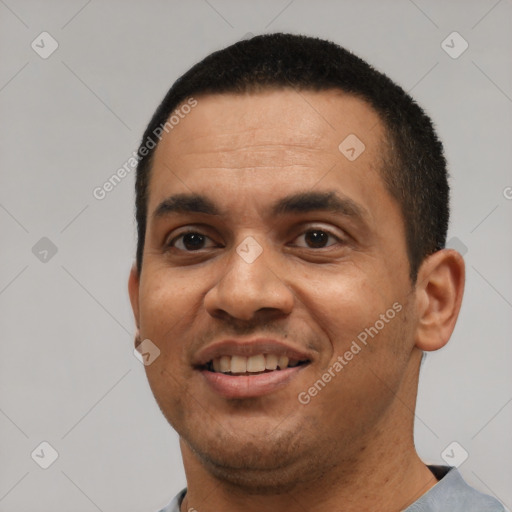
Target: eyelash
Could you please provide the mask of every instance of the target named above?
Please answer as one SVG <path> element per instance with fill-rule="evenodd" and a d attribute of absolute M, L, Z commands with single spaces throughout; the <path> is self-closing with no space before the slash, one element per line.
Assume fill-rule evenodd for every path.
<path fill-rule="evenodd" d="M 309 227 L 309 228 L 301 232 L 302 233 L 295 238 L 297 238 L 311 232 L 320 232 L 325 233 L 329 236 L 335 239 L 339 243 L 344 244 L 347 242 L 329 230 L 319 227 Z M 206 238 L 211 240 L 211 238 L 198 230 L 190 229 L 181 233 L 175 237 L 168 243 L 164 246 L 167 249 L 175 248 L 175 242 L 185 236 L 189 234 L 195 234 L 200 235 Z M 333 244 L 318 248 L 307 247 L 301 246 L 301 248 L 306 249 L 311 249 L 315 250 L 328 249 Z M 191 253 L 197 252 L 198 253 L 205 249 L 203 248 L 196 250 L 177 249 L 180 251 Z"/>

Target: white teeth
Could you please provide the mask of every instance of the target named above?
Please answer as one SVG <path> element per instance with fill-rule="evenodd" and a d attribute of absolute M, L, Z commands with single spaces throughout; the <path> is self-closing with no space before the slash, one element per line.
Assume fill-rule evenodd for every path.
<path fill-rule="evenodd" d="M 225 373 L 227 373 L 231 371 L 231 357 L 227 356 L 222 356 L 220 359 L 220 372 Z M 214 370 L 215 368 L 215 360 L 214 362 Z"/>
<path fill-rule="evenodd" d="M 247 359 L 247 372 L 261 372 L 265 370 L 266 369 L 266 365 L 265 356 L 261 354 L 260 355 L 256 355 L 252 356 Z"/>
<path fill-rule="evenodd" d="M 288 357 L 283 355 L 279 356 L 275 354 L 259 354 L 248 357 L 236 355 L 232 356 L 223 356 L 216 358 L 212 361 L 213 371 L 223 373 L 231 373 L 235 374 L 250 373 L 258 373 L 267 370 L 271 371 L 279 369 L 285 369 L 288 367 L 295 367 L 299 365 L 299 360 L 294 360 L 290 361 Z"/>
<path fill-rule="evenodd" d="M 278 360 L 278 356 L 274 354 L 269 354 L 267 355 L 266 356 L 266 369 L 269 370 L 276 370 L 277 368 Z"/>
<path fill-rule="evenodd" d="M 287 368 L 289 360 L 290 359 L 286 356 L 280 356 L 278 361 L 278 365 L 280 369 L 284 369 Z"/>
<path fill-rule="evenodd" d="M 231 372 L 234 373 L 246 373 L 247 371 L 247 358 L 243 356 L 236 356 L 236 355 L 231 357 Z"/>

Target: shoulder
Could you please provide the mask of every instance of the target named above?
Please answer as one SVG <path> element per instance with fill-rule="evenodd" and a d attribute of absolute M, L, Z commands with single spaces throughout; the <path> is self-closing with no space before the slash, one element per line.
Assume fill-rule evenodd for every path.
<path fill-rule="evenodd" d="M 429 466 L 432 472 L 440 479 L 438 483 L 418 500 L 403 512 L 505 512 L 505 508 L 494 498 L 478 491 L 466 483 L 457 469 L 444 466 Z"/>
<path fill-rule="evenodd" d="M 180 507 L 187 490 L 188 489 L 183 489 L 179 494 L 175 496 L 171 502 L 165 507 L 159 511 L 157 512 L 180 512 Z"/>

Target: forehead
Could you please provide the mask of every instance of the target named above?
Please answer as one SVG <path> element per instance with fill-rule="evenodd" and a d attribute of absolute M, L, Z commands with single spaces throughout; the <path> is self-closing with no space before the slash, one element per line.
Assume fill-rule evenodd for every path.
<path fill-rule="evenodd" d="M 398 204 L 389 192 L 381 175 L 385 131 L 377 113 L 361 99 L 335 91 L 312 92 L 287 89 L 242 95 L 227 94 L 196 97 L 197 105 L 163 136 L 155 151 L 150 178 L 147 210 L 149 234 L 168 222 L 188 222 L 190 218 L 219 222 L 234 229 L 268 229 L 281 221 L 286 224 L 289 215 L 318 216 L 305 212 L 334 210 L 327 202 L 328 195 L 342 200 L 343 206 L 337 209 L 345 221 L 358 218 L 362 233 L 371 233 L 376 245 L 396 253 L 399 246 L 405 255 L 404 220 Z M 174 217 L 170 212 L 197 212 Z M 301 203 L 297 208 L 290 208 L 289 200 Z M 342 150 L 354 148 L 355 155 Z M 320 194 L 312 198 L 311 191 Z M 347 215 L 347 205 L 353 211 Z M 317 217 L 328 218 L 322 213 Z"/>
<path fill-rule="evenodd" d="M 176 193 L 197 193 L 212 196 L 235 209 L 264 211 L 277 196 L 305 190 L 337 190 L 361 204 L 369 211 L 383 208 L 383 196 L 388 195 L 381 178 L 383 126 L 377 114 L 367 103 L 356 97 L 334 90 L 317 92 L 285 89 L 246 94 L 221 94 L 196 97 L 197 105 L 164 135 L 155 152 L 149 189 L 148 212 L 150 216 L 165 198 Z"/>
<path fill-rule="evenodd" d="M 384 133 L 382 124 L 376 112 L 363 100 L 338 90 L 330 90 L 317 92 L 305 90 L 282 89 L 243 94 L 224 94 L 201 96 L 197 98 L 198 105 L 170 133 L 166 134 L 156 149 L 155 159 L 172 153 L 175 163 L 186 163 L 189 156 L 193 156 L 196 166 L 202 158 L 209 161 L 215 153 L 216 164 L 246 167 L 257 157 L 259 167 L 268 163 L 270 167 L 285 163 L 294 164 L 297 158 L 315 158 L 314 153 L 329 153 L 338 158 L 340 154 L 339 144 L 351 135 L 357 137 L 369 151 L 364 156 L 367 161 L 379 152 L 377 147 Z"/>

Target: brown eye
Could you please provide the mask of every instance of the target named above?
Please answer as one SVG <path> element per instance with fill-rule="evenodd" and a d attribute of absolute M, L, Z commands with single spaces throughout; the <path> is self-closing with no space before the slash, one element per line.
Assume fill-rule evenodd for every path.
<path fill-rule="evenodd" d="M 326 232 L 318 230 L 313 230 L 306 232 L 305 237 L 306 242 L 311 246 L 316 248 L 323 247 L 327 244 L 329 236 Z"/>
<path fill-rule="evenodd" d="M 304 238 L 305 245 L 299 244 L 299 246 L 314 249 L 328 247 L 332 245 L 337 242 L 342 242 L 342 240 L 338 237 L 328 231 L 321 229 L 310 229 L 301 234 L 296 240 Z M 329 243 L 329 239 L 333 239 L 333 242 Z"/>
<path fill-rule="evenodd" d="M 207 236 L 195 231 L 191 231 L 189 232 L 183 233 L 176 237 L 169 243 L 169 247 L 174 247 L 181 250 L 189 252 L 206 248 L 204 246 L 207 240 L 211 240 Z"/>

